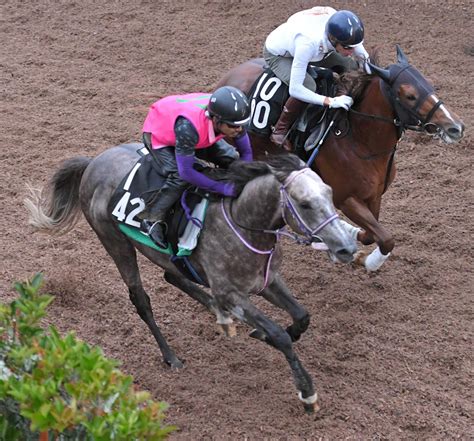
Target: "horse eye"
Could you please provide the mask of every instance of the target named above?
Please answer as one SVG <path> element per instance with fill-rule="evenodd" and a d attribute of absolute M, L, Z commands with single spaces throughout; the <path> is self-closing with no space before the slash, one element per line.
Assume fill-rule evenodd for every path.
<path fill-rule="evenodd" d="M 304 202 L 300 204 L 300 207 L 305 210 L 310 210 L 312 209 L 311 204 L 307 202 Z"/>
<path fill-rule="evenodd" d="M 416 101 L 417 97 L 414 95 L 408 95 L 406 98 L 410 101 Z"/>

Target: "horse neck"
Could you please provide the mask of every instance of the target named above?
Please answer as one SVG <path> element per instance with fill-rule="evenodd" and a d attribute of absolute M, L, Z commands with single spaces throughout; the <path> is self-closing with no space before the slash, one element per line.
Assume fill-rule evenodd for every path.
<path fill-rule="evenodd" d="M 254 179 L 246 184 L 239 197 L 233 202 L 232 214 L 235 221 L 240 224 L 250 228 L 259 229 L 274 229 L 283 226 L 282 212 L 280 206 L 280 194 L 279 192 L 280 184 L 274 175 L 267 175 Z"/>
<path fill-rule="evenodd" d="M 368 86 L 360 103 L 355 110 L 370 115 L 382 117 L 388 119 L 383 121 L 364 116 L 356 116 L 356 123 L 351 124 L 352 129 L 357 138 L 361 140 L 365 146 L 369 147 L 376 150 L 384 150 L 388 146 L 392 147 L 398 140 L 398 131 L 396 126 L 388 121 L 393 121 L 396 117 L 395 111 L 393 107 L 382 92 L 383 82 L 380 78 L 375 77 Z"/>

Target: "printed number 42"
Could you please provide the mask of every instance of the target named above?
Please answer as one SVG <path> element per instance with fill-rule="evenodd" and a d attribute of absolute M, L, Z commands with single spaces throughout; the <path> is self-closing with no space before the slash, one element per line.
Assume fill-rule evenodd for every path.
<path fill-rule="evenodd" d="M 112 214 L 114 216 L 121 222 L 125 221 L 126 224 L 133 226 L 140 229 L 140 222 L 133 220 L 137 214 L 141 212 L 145 209 L 145 205 L 144 201 L 140 198 L 135 198 L 130 201 L 130 192 L 125 192 L 122 197 L 113 209 Z M 128 215 L 126 215 L 127 207 L 129 203 L 133 206 L 139 205 L 131 211 Z"/>

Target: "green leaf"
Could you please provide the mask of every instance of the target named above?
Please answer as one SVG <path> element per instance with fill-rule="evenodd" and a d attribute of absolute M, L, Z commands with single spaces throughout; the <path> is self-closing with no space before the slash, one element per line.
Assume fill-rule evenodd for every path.
<path fill-rule="evenodd" d="M 77 338 L 72 331 L 63 336 L 51 325 L 46 333 L 39 324 L 53 298 L 47 294 L 38 294 L 43 280 L 42 273 L 37 273 L 29 282 L 13 284 L 20 296 L 8 305 L 0 304 L 0 351 L 1 371 L 8 374 L 0 375 L 0 409 L 5 399 L 15 403 L 15 421 L 24 421 L 26 424 L 11 426 L 20 428 L 18 438 L 10 437 L 10 428 L 0 418 L 0 439 L 37 439 L 38 435 L 30 431 L 50 431 L 59 439 L 79 439 L 99 441 L 120 440 L 162 440 L 176 428 L 162 424 L 167 404 L 150 400 L 149 392 L 135 391 L 132 376 L 123 374 L 118 368 L 119 362 L 105 357 L 102 348 L 92 347 Z"/>

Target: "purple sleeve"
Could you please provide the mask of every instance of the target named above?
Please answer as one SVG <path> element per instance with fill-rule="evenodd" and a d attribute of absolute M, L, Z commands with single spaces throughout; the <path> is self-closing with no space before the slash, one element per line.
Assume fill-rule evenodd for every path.
<path fill-rule="evenodd" d="M 248 135 L 246 131 L 243 135 L 235 139 L 235 144 L 238 151 L 240 155 L 241 160 L 249 162 L 253 160 L 253 155 L 249 136 Z"/>
<path fill-rule="evenodd" d="M 194 155 L 177 155 L 176 156 L 178 172 L 182 179 L 198 187 L 208 191 L 221 194 L 225 196 L 235 196 L 235 186 L 230 182 L 221 182 L 213 180 L 207 177 L 193 168 L 194 160 Z"/>

